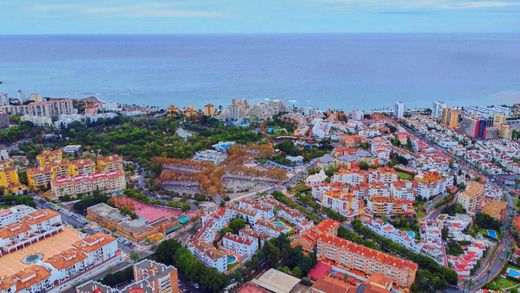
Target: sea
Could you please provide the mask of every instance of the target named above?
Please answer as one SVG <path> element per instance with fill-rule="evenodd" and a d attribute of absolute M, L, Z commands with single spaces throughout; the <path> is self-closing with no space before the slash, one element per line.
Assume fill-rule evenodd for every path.
<path fill-rule="evenodd" d="M 46 97 L 68 97 L 79 98 L 94 96 L 106 101 L 130 104 L 164 106 L 172 104 L 179 106 L 212 104 L 226 106 L 234 98 L 246 98 L 252 103 L 272 99 L 284 99 L 288 104 L 304 107 L 343 109 L 391 110 L 396 101 L 403 101 L 407 108 L 428 107 L 436 100 L 442 100 L 451 106 L 502 104 L 520 103 L 520 34 L 250 34 L 180 35 L 46 35 L 0 36 L 0 91 L 16 97 L 19 89 L 25 94 L 38 93 Z"/>

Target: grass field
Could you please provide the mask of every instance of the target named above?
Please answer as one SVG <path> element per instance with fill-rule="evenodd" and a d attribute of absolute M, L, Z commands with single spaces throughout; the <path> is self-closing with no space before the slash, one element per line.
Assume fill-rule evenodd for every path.
<path fill-rule="evenodd" d="M 492 288 L 503 289 L 511 287 L 516 285 L 518 284 L 517 282 L 504 278 L 500 277 L 496 279 L 488 285 Z"/>
<path fill-rule="evenodd" d="M 399 179 L 408 180 L 412 180 L 413 178 L 413 176 L 407 173 L 403 172 L 400 172 L 399 170 L 398 175 Z"/>

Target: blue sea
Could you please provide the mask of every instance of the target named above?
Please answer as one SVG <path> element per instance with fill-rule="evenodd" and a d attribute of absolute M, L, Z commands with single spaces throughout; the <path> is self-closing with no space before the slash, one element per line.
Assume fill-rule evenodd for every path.
<path fill-rule="evenodd" d="M 445 100 L 450 106 L 496 104 L 520 102 L 520 34 L 278 34 L 274 35 L 122 35 L 0 36 L 0 92 L 6 92 L 13 96 L 21 89 L 26 94 L 36 92 L 49 97 L 85 97 L 93 95 L 105 100 L 123 103 L 164 106 L 171 104 L 182 106 L 190 104 L 201 106 L 209 102 L 218 105 L 227 105 L 233 97 L 245 97 L 252 101 L 261 101 L 268 98 L 280 98 L 298 106 L 326 108 L 341 108 L 348 111 L 354 108 L 371 109 L 392 108 L 395 101 L 402 100 L 410 107 L 430 106 L 434 100 Z"/>

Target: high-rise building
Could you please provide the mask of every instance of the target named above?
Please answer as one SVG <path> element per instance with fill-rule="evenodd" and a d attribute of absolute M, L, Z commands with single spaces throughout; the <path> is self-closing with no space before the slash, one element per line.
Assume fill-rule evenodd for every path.
<path fill-rule="evenodd" d="M 405 106 L 403 102 L 398 101 L 398 102 L 395 103 L 394 115 L 396 119 L 402 119 L 404 116 Z"/>
<path fill-rule="evenodd" d="M 8 94 L 6 93 L 1 93 L 0 91 L 0 106 L 5 106 L 9 105 L 9 101 Z"/>
<path fill-rule="evenodd" d="M 7 106 L 4 107 L 8 114 L 13 115 L 19 115 L 36 116 L 41 117 L 43 116 L 56 118 L 60 115 L 67 115 L 76 114 L 77 110 L 73 106 L 73 99 L 51 99 L 51 100 L 40 102 L 32 102 L 27 105 Z"/>
<path fill-rule="evenodd" d="M 433 104 L 432 113 L 432 117 L 436 120 L 442 119 L 441 118 L 444 109 L 447 108 L 447 104 L 445 102 L 441 101 L 435 101 Z"/>
<path fill-rule="evenodd" d="M 458 128 L 461 133 L 471 138 L 477 138 L 478 134 L 478 124 L 479 120 L 476 117 L 472 116 L 465 115 L 461 117 L 463 118 L 459 124 L 459 128 Z"/>
<path fill-rule="evenodd" d="M 206 104 L 203 109 L 203 112 L 205 116 L 214 116 L 216 112 L 215 107 L 213 104 Z"/>
<path fill-rule="evenodd" d="M 508 139 L 512 139 L 512 127 L 510 125 L 504 124 L 502 124 L 500 130 L 499 135 L 501 138 Z"/>
<path fill-rule="evenodd" d="M 495 114 L 493 117 L 493 126 L 497 126 L 495 127 L 501 126 L 501 125 L 506 123 L 506 115 L 502 114 Z"/>
<path fill-rule="evenodd" d="M 364 114 L 362 110 L 354 109 L 352 112 L 352 119 L 358 121 L 363 119 Z"/>
<path fill-rule="evenodd" d="M 448 108 L 444 108 L 442 111 L 442 125 L 451 129 L 457 129 L 459 124 L 459 122 L 460 110 L 456 109 Z"/>

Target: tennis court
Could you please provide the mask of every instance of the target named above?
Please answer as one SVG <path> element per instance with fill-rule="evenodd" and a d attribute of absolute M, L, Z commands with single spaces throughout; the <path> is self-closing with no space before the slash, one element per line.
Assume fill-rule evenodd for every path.
<path fill-rule="evenodd" d="M 27 256 L 33 254 L 42 254 L 44 262 L 48 258 L 53 256 L 67 249 L 71 248 L 74 243 L 81 239 L 80 233 L 73 229 L 68 227 L 64 227 L 63 231 L 55 235 L 30 245 L 24 248 L 9 254 L 0 257 L 0 276 L 9 276 L 33 264 L 25 264 L 22 260 Z"/>

